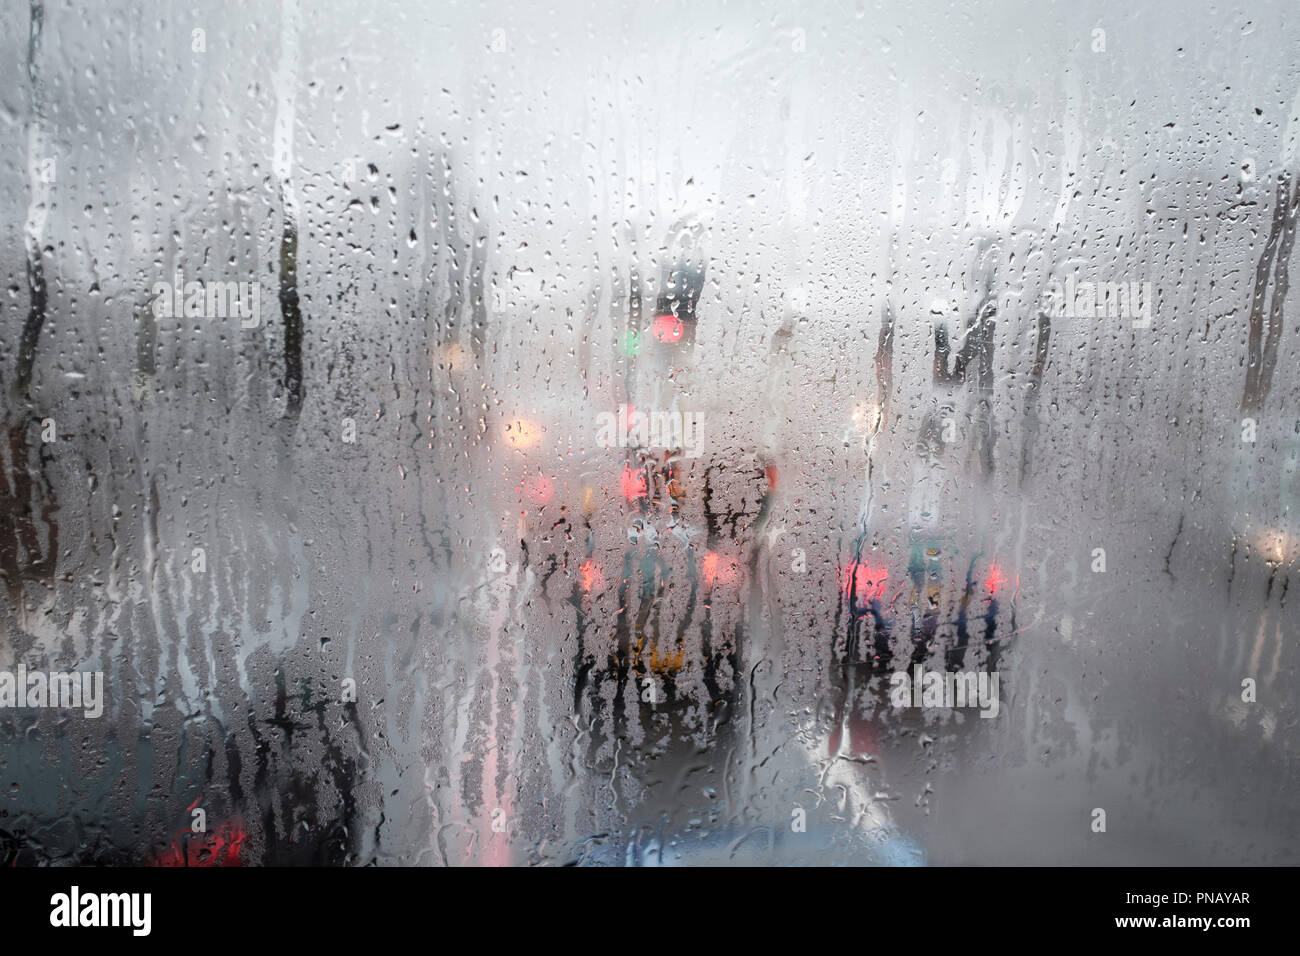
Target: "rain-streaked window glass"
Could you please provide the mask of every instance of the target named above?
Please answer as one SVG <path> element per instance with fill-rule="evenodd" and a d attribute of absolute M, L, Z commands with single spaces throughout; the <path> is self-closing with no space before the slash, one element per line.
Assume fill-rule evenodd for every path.
<path fill-rule="evenodd" d="M 1192 15 L 1176 3 L 501 3 L 2 0 L 0 133 L 0 864 L 149 863 L 164 865 L 1230 864 L 1300 861 L 1296 693 L 1300 540 L 1300 302 L 1288 287 L 1300 200 L 1300 20 L 1287 0 Z"/>

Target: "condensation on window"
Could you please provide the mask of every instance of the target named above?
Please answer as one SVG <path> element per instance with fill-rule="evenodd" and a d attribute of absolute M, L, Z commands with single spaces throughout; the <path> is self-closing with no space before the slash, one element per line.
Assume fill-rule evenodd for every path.
<path fill-rule="evenodd" d="M 1277 864 L 1300 861 L 1293 580 L 1300 555 L 1300 338 L 1288 279 L 1300 201 L 1300 27 L 1285 0 L 1189 17 L 1177 3 L 840 4 L 345 2 L 6 2 L 0 12 L 0 266 L 5 284 L 0 326 L 0 862 L 190 865 Z"/>

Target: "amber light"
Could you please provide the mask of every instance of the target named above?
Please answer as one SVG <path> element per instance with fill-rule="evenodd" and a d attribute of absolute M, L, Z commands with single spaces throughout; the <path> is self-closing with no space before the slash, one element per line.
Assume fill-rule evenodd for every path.
<path fill-rule="evenodd" d="M 1295 550 L 1297 541 L 1283 531 L 1274 529 L 1267 529 L 1257 534 L 1255 541 L 1256 546 L 1268 564 L 1276 566 L 1285 563 Z"/>
<path fill-rule="evenodd" d="M 588 559 L 579 567 L 580 581 L 581 587 L 584 593 L 589 594 L 598 593 L 603 590 L 605 581 L 603 572 L 599 565 L 592 559 Z"/>
<path fill-rule="evenodd" d="M 541 441 L 542 428 L 536 423 L 524 418 L 516 418 L 507 421 L 504 427 L 504 435 L 506 442 L 516 449 L 527 449 L 535 446 Z"/>

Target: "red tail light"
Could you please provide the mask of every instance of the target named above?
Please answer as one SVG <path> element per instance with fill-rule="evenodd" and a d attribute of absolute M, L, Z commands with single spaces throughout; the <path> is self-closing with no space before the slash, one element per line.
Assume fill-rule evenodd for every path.
<path fill-rule="evenodd" d="M 684 332 L 681 320 L 677 316 L 670 314 L 658 315 L 654 320 L 652 330 L 654 337 L 660 342 L 667 344 L 673 344 L 680 340 Z"/>
<path fill-rule="evenodd" d="M 625 499 L 630 502 L 647 496 L 646 479 L 644 473 L 632 469 L 630 465 L 625 462 L 620 481 L 621 491 Z"/>
<path fill-rule="evenodd" d="M 238 867 L 243 865 L 241 855 L 248 836 L 241 823 L 236 821 L 227 821 L 214 832 L 196 834 L 186 830 L 176 835 L 171 844 L 152 859 L 148 865 L 162 867 Z"/>
<path fill-rule="evenodd" d="M 1001 588 L 1007 582 L 999 564 L 991 564 L 988 573 L 985 583 L 992 596 L 996 596 Z"/>
<path fill-rule="evenodd" d="M 853 562 L 841 572 L 841 586 L 845 597 L 854 596 L 860 601 L 880 600 L 884 595 L 889 570 L 884 567 L 876 568 L 857 562 Z"/>

